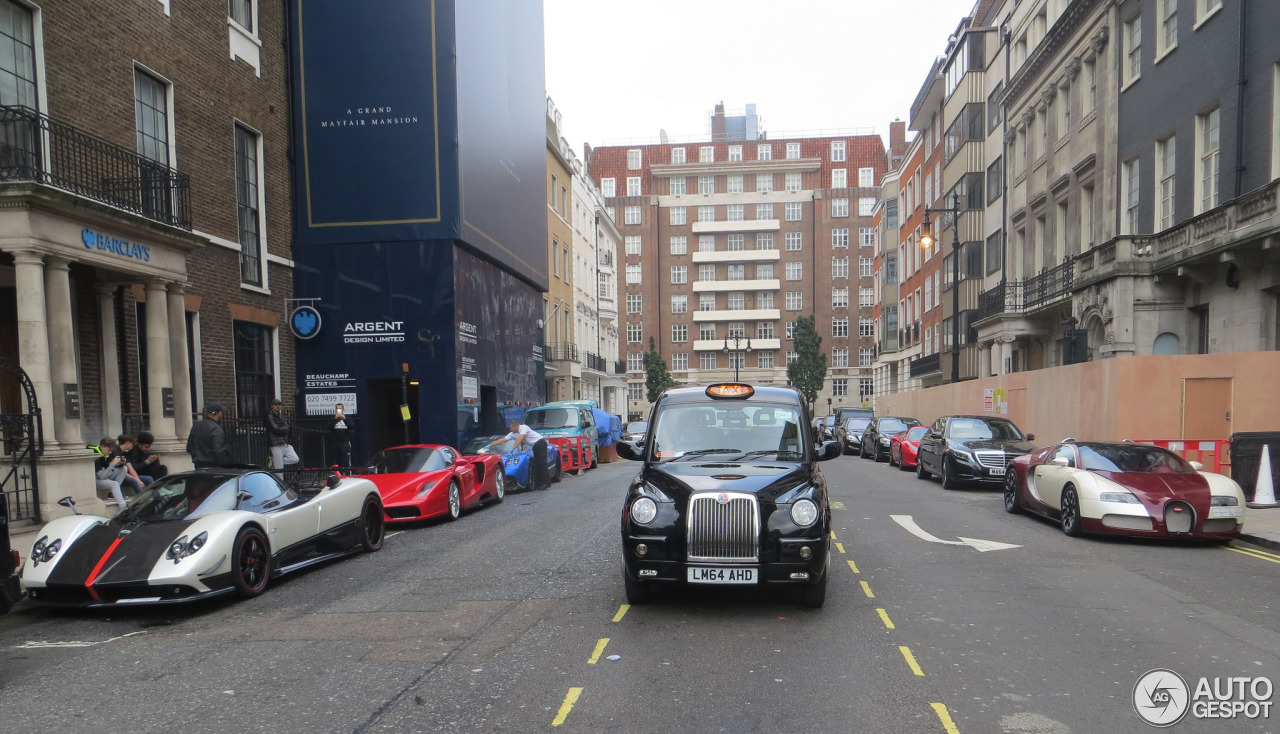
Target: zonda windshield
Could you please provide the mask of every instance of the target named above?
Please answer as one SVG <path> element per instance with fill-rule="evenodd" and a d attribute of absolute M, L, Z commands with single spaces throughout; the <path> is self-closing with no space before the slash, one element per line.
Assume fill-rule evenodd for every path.
<path fill-rule="evenodd" d="M 803 461 L 805 453 L 800 426 L 801 417 L 797 406 L 760 403 L 728 405 L 699 403 L 698 404 L 666 406 L 656 418 L 652 455 L 658 461 L 678 460 L 691 456 L 705 456 L 726 460 L 757 457 L 763 460 Z"/>
<path fill-rule="evenodd" d="M 429 448 L 405 448 L 382 451 L 375 455 L 370 465 L 374 467 L 379 474 L 394 473 L 418 473 L 435 471 L 445 469 L 448 464 L 447 458 L 440 452 Z"/>
<path fill-rule="evenodd" d="M 236 509 L 239 475 L 194 473 L 177 475 L 155 482 L 128 502 L 127 506 L 115 516 L 114 521 L 125 523 L 193 519 L 216 512 Z"/>
<path fill-rule="evenodd" d="M 1153 447 L 1136 444 L 1132 446 L 1079 446 L 1083 467 L 1088 470 L 1119 472 L 1194 474 L 1195 470 L 1185 461 L 1176 455 Z"/>

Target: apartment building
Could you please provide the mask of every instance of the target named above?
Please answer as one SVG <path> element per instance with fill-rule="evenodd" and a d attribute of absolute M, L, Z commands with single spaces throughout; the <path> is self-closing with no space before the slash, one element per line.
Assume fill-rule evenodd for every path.
<path fill-rule="evenodd" d="M 796 356 L 791 340 L 798 317 L 813 314 L 829 361 L 828 382 L 818 401 L 836 406 L 862 403 L 871 397 L 874 353 L 874 212 L 879 198 L 878 183 L 886 168 L 885 144 L 874 134 L 769 140 L 754 127 L 755 114 L 727 117 L 720 104 L 712 121 L 713 141 L 595 148 L 589 165 L 623 238 L 622 272 L 623 342 L 628 378 L 628 415 L 645 415 L 643 355 L 652 337 L 677 380 L 694 383 L 739 378 L 763 384 L 786 382 L 786 364 Z"/>
<path fill-rule="evenodd" d="M 544 334 L 543 358 L 545 367 L 547 400 L 577 399 L 582 379 L 582 361 L 577 342 L 574 281 L 575 267 L 571 214 L 572 198 L 571 193 L 573 166 L 570 161 L 572 150 L 560 133 L 562 119 L 552 100 L 547 98 L 546 155 L 547 164 L 546 181 L 547 252 L 550 275 L 548 288 L 544 295 L 544 314 L 542 327 Z"/>

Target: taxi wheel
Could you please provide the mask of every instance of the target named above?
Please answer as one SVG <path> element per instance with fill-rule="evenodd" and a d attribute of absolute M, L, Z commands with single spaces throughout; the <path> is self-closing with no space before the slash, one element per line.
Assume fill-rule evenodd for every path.
<path fill-rule="evenodd" d="M 801 587 L 800 596 L 800 605 L 809 608 L 821 608 L 825 602 L 829 571 L 830 555 L 828 555 L 821 577 L 817 582 L 807 584 Z"/>
<path fill-rule="evenodd" d="M 652 592 L 648 583 L 632 579 L 628 572 L 624 564 L 622 572 L 625 594 L 628 603 L 634 605 L 639 605 L 644 604 L 651 600 L 652 596 Z"/>

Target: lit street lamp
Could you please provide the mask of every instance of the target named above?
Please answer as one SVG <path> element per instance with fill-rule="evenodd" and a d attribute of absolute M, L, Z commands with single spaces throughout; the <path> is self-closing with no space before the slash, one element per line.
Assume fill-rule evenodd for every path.
<path fill-rule="evenodd" d="M 723 350 L 724 353 L 729 354 L 735 370 L 735 382 L 739 381 L 739 374 L 740 358 L 734 358 L 734 354 L 741 352 L 748 353 L 752 351 L 750 339 L 737 335 L 726 337 Z M 729 343 L 731 339 L 733 342 L 733 346 L 731 350 Z"/>
<path fill-rule="evenodd" d="M 960 244 L 958 234 L 958 219 L 961 209 L 958 194 L 953 194 L 951 207 L 931 208 L 925 207 L 925 221 L 920 239 L 921 248 L 928 250 L 936 242 L 932 230 L 932 214 L 947 213 L 952 214 L 953 240 L 953 276 L 952 289 L 953 295 L 952 336 L 951 353 L 952 357 L 951 372 L 951 379 L 953 383 L 959 382 L 959 336 L 960 332 L 959 291 L 960 270 L 959 257 Z"/>

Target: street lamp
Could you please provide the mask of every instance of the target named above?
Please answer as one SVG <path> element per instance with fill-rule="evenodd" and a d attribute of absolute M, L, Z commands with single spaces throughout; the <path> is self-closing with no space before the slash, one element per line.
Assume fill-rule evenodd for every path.
<path fill-rule="evenodd" d="M 832 414 L 832 410 L 833 398 L 829 396 L 827 399 L 829 409 L 828 414 Z"/>
<path fill-rule="evenodd" d="M 740 362 L 731 355 L 741 352 L 748 353 L 752 351 L 750 340 L 751 339 L 737 335 L 732 335 L 725 338 L 723 353 L 730 354 L 735 370 L 735 382 L 739 381 L 739 370 Z M 731 350 L 729 343 L 731 339 L 733 342 L 733 346 Z"/>
<path fill-rule="evenodd" d="M 951 382 L 959 382 L 959 339 L 960 329 L 959 306 L 959 291 L 960 269 L 959 258 L 960 243 L 958 235 L 958 218 L 961 211 L 960 202 L 958 194 L 953 194 L 951 207 L 925 208 L 925 221 L 920 239 L 921 248 L 927 250 L 935 244 L 935 238 L 932 231 L 932 214 L 947 213 L 952 214 L 953 240 L 953 308 Z"/>

